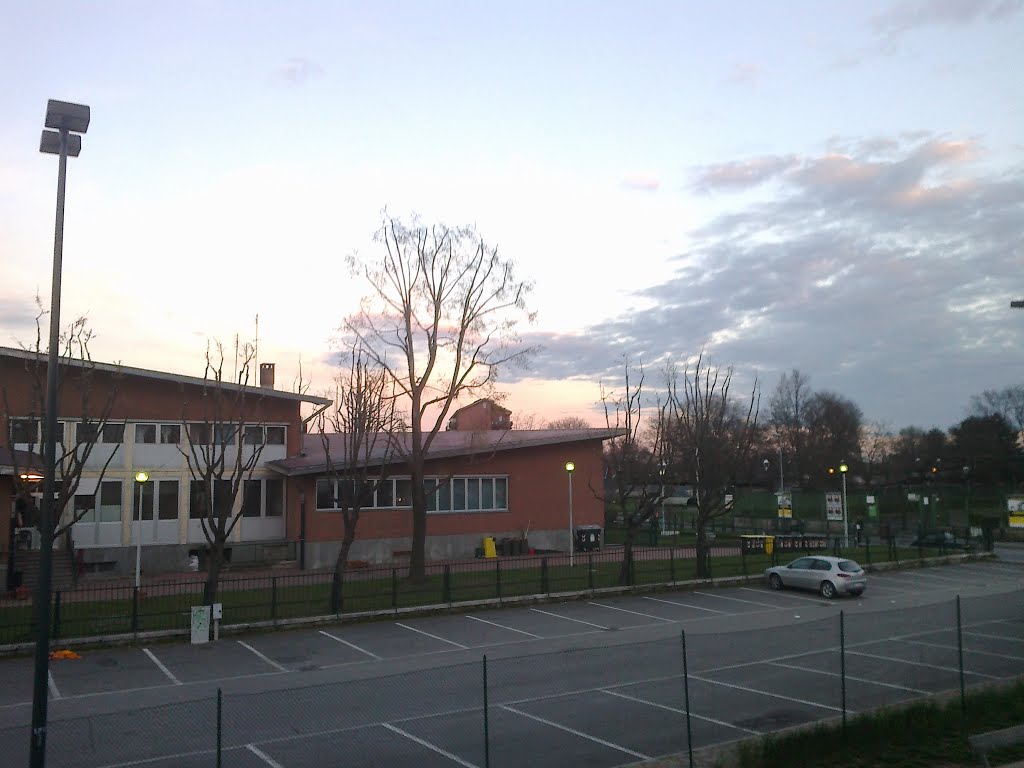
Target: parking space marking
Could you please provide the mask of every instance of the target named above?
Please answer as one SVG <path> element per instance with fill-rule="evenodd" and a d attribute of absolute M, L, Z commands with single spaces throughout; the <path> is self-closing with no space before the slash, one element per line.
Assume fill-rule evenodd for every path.
<path fill-rule="evenodd" d="M 686 716 L 686 711 L 678 708 L 610 690 L 602 689 L 601 692 L 606 694 Z M 746 728 L 723 721 L 690 712 L 690 717 L 715 724 L 742 731 L 752 735 L 763 735 L 764 732 Z"/>
<path fill-rule="evenodd" d="M 1008 641 L 1024 642 L 1024 638 L 1018 637 L 996 635 L 966 630 L 963 634 L 993 639 Z"/>
<path fill-rule="evenodd" d="M 460 765 L 470 768 L 479 768 L 474 764 L 469 762 L 433 744 L 410 733 L 389 723 L 381 723 L 382 726 L 396 733 L 437 753 L 450 759 Z"/>
<path fill-rule="evenodd" d="M 675 623 L 674 620 L 645 613 L 621 608 L 593 601 L 586 601 L 591 605 L 617 611 L 659 620 L 670 623 Z M 660 601 L 663 602 L 670 602 L 668 601 Z"/>
<path fill-rule="evenodd" d="M 271 758 L 265 753 L 258 748 L 252 743 L 248 743 L 245 748 L 268 764 L 272 768 L 284 768 L 284 766 Z"/>
<path fill-rule="evenodd" d="M 728 612 L 714 609 L 712 609 L 681 602 L 655 598 L 644 596 L 643 599 L 661 603 L 665 603 L 682 607 L 686 607 L 698 610 L 719 614 L 730 615 Z"/>
<path fill-rule="evenodd" d="M 783 597 L 792 598 L 815 603 L 819 605 L 833 605 L 833 603 L 820 599 L 813 598 L 802 595 L 796 595 L 782 592 L 780 589 L 772 593 Z M 747 591 L 756 592 L 760 594 L 764 590 L 758 590 L 746 587 L 740 587 L 740 589 Z M 785 606 L 778 606 L 781 608 L 785 608 Z"/>
<path fill-rule="evenodd" d="M 608 630 L 608 627 L 594 623 L 568 617 L 554 613 L 535 608 L 530 608 L 531 611 L 540 613 L 557 618 L 595 627 L 602 630 Z"/>
<path fill-rule="evenodd" d="M 900 685 L 882 682 L 870 679 L 853 676 L 847 673 L 845 679 L 894 689 L 906 691 L 922 695 L 930 695 L 929 691 L 922 690 Z M 787 664 L 779 662 L 768 662 L 773 666 L 802 671 L 834 677 L 843 677 L 840 674 L 824 670 L 820 670 L 791 664 Z"/>
<path fill-rule="evenodd" d="M 969 649 L 965 648 L 964 651 L 970 653 L 1018 661 L 1024 660 L 1024 657 L 979 650 L 975 649 Z M 957 650 L 957 646 L 946 645 L 921 641 L 915 640 L 908 640 L 907 643 L 933 648 L 953 651 Z"/>
<path fill-rule="evenodd" d="M 806 700 L 774 693 L 763 690 L 732 683 L 728 683 L 698 676 L 693 674 L 689 674 L 689 678 L 713 685 L 716 685 L 780 699 L 838 712 L 842 712 L 841 708 Z M 846 709 L 847 714 L 855 714 L 854 710 Z"/>
<path fill-rule="evenodd" d="M 238 644 L 247 649 L 261 659 L 281 672 L 288 672 L 289 670 L 285 667 L 271 659 L 245 642 L 238 639 Z"/>
<path fill-rule="evenodd" d="M 439 641 L 447 643 L 463 650 L 468 649 L 468 646 L 447 639 L 407 625 L 399 622 L 395 622 L 395 625 L 403 628 L 423 635 Z"/>
<path fill-rule="evenodd" d="M 61 698 L 60 693 L 56 685 L 55 680 L 53 676 L 52 671 L 48 671 L 48 687 L 52 698 L 57 699 Z"/>
<path fill-rule="evenodd" d="M 147 648 L 142 648 L 143 651 L 165 675 L 173 684 L 178 685 L 182 684 L 156 656 Z"/>
<path fill-rule="evenodd" d="M 571 734 L 603 745 L 635 757 L 642 760 L 651 760 L 650 756 L 635 751 L 614 743 L 541 717 L 523 711 L 507 705 L 502 705 L 501 708 L 508 711 L 547 725 Z"/>
<path fill-rule="evenodd" d="M 755 601 L 710 593 L 695 591 L 693 594 L 703 595 L 719 599 L 755 605 L 775 609 L 781 608 L 781 606 Z M 751 590 L 755 592 L 759 590 Z"/>
<path fill-rule="evenodd" d="M 471 615 L 466 615 L 465 618 L 470 619 L 506 630 L 519 633 L 535 639 L 544 639 L 543 637 L 526 631 L 507 626 Z"/>
<path fill-rule="evenodd" d="M 909 660 L 857 651 L 846 650 L 847 654 L 906 664 L 955 673 L 959 673 L 959 669 Z M 1001 679 L 1000 677 L 971 671 L 965 669 L 963 674 L 969 674 L 975 676 L 996 680 Z"/>
<path fill-rule="evenodd" d="M 377 660 L 381 660 L 381 657 L 350 642 L 326 631 L 320 630 L 319 633 L 335 641 L 367 655 Z"/>

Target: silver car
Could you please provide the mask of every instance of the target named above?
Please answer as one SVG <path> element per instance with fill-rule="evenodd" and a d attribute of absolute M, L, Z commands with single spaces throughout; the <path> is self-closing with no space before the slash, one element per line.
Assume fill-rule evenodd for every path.
<path fill-rule="evenodd" d="M 765 574 L 768 584 L 772 589 L 777 590 L 787 587 L 806 589 L 819 592 L 824 597 L 830 599 L 839 594 L 858 595 L 863 593 L 867 585 L 866 575 L 862 568 L 854 561 L 842 558 L 815 555 L 802 557 L 786 565 L 766 569 Z"/>

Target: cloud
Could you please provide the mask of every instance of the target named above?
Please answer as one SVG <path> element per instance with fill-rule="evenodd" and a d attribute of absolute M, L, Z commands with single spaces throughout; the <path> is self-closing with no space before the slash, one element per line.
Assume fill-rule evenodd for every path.
<path fill-rule="evenodd" d="M 882 38 L 887 47 L 894 47 L 899 38 L 911 31 L 926 27 L 945 26 L 949 27 L 966 26 L 977 21 L 998 22 L 1020 11 L 1024 6 L 1024 0 L 904 0 L 870 19 L 869 25 L 876 35 Z"/>
<path fill-rule="evenodd" d="M 278 75 L 293 85 L 298 86 L 304 85 L 307 81 L 313 78 L 318 77 L 323 73 L 321 66 L 315 61 L 301 57 L 292 57 L 283 65 L 278 70 Z"/>
<path fill-rule="evenodd" d="M 1007 322 L 1008 300 L 1019 283 L 1019 264 L 1024 262 L 1018 223 L 1024 219 L 1024 170 L 981 173 L 973 163 L 987 159 L 979 142 L 931 135 L 917 139 L 874 137 L 850 140 L 848 155 L 827 150 L 783 163 L 740 160 L 712 167 L 704 176 L 749 185 L 770 177 L 779 183 L 779 193 L 716 218 L 692 234 L 693 247 L 675 259 L 675 271 L 638 294 L 641 309 L 620 313 L 575 335 L 549 335 L 531 373 L 538 378 L 600 378 L 613 375 L 625 354 L 650 366 L 707 347 L 711 359 L 740 368 L 748 378 L 758 373 L 769 390 L 780 372 L 796 366 L 814 377 L 816 388 L 836 390 L 860 404 L 868 418 L 903 424 L 948 427 L 973 393 L 1019 380 L 1020 325 Z"/>
<path fill-rule="evenodd" d="M 620 185 L 625 189 L 649 192 L 653 192 L 659 190 L 662 182 L 652 174 L 632 174 L 626 176 L 621 180 Z"/>
<path fill-rule="evenodd" d="M 693 186 L 696 190 L 705 192 L 717 190 L 741 190 L 757 186 L 778 176 L 794 166 L 798 160 L 794 155 L 787 156 L 769 156 L 706 166 L 698 170 Z"/>

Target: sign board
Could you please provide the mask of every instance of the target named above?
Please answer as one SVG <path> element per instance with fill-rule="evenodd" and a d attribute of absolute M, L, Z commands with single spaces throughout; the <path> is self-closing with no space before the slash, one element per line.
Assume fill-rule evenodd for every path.
<path fill-rule="evenodd" d="M 907 496 L 907 500 L 910 501 L 919 501 L 919 494 L 915 493 L 908 493 Z"/>
<path fill-rule="evenodd" d="M 1010 528 L 1024 528 L 1024 496 L 1008 496 L 1007 501 L 1008 523 Z"/>
<path fill-rule="evenodd" d="M 829 492 L 825 494 L 826 506 L 826 519 L 829 521 L 843 521 L 842 498 L 841 492 Z"/>
<path fill-rule="evenodd" d="M 778 512 L 778 518 L 792 518 L 793 514 L 792 501 L 792 496 L 790 492 L 784 492 L 777 494 Z"/>
<path fill-rule="evenodd" d="M 213 603 L 212 608 L 212 618 L 216 620 L 220 620 L 223 618 L 222 603 Z"/>
<path fill-rule="evenodd" d="M 191 607 L 191 644 L 203 644 L 208 642 L 210 635 L 211 607 L 208 605 Z"/>

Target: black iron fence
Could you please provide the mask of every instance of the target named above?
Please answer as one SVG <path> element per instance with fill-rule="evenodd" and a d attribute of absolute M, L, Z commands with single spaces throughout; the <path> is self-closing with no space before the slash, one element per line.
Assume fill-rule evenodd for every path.
<path fill-rule="evenodd" d="M 626 763 L 671 753 L 691 752 L 704 746 L 769 734 L 782 728 L 829 719 L 845 730 L 847 718 L 889 705 L 951 692 L 966 711 L 969 686 L 1011 678 L 1024 672 L 1022 596 L 1015 593 L 873 612 L 835 610 L 822 618 L 798 620 L 781 607 L 756 630 L 717 632 L 691 630 L 647 642 L 627 642 L 609 635 L 604 647 L 489 658 L 389 675 L 354 674 L 346 681 L 228 695 L 214 689 L 157 707 L 101 708 L 89 716 L 52 720 L 48 738 L 48 765 L 82 768 L 134 764 L 187 765 L 238 764 L 322 765 L 327 754 L 332 765 L 385 765 L 401 767 L 421 765 L 427 750 L 479 768 L 517 765 L 555 766 L 603 752 L 600 764 Z M 0 732 L 0 751 L 16 765 L 24 764 L 30 728 L 14 711 Z"/>
<path fill-rule="evenodd" d="M 335 583 L 333 570 L 223 578 L 217 597 L 223 608 L 223 625 L 271 624 L 296 619 L 406 610 L 434 606 L 510 600 L 621 588 L 674 584 L 691 580 L 757 575 L 802 553 L 825 552 L 854 559 L 865 565 L 918 560 L 965 551 L 944 545 L 901 547 L 891 538 L 885 541 L 867 539 L 844 548 L 841 538 L 747 536 L 731 541 L 716 540 L 701 568 L 694 547 L 635 547 L 627 560 L 622 547 L 581 553 L 496 558 L 429 564 L 423 581 L 410 580 L 404 567 L 370 567 L 349 570 Z M 148 580 L 139 589 L 129 585 L 87 584 L 53 593 L 50 639 L 139 634 L 161 631 L 188 632 L 192 607 L 203 603 L 203 583 L 200 579 L 180 580 Z M 0 604 L 0 645 L 34 641 L 33 603 L 8 599 Z"/>

